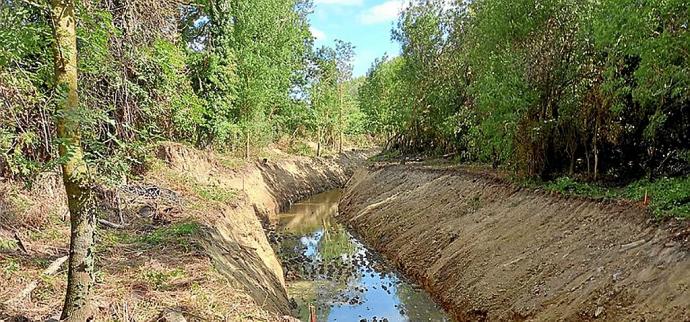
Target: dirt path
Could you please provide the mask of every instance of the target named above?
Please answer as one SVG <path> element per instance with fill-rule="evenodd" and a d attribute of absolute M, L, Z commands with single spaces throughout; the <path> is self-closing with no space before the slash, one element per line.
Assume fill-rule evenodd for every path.
<path fill-rule="evenodd" d="M 340 219 L 358 231 L 369 244 L 396 262 L 405 273 L 419 281 L 459 320 L 643 320 L 690 321 L 690 257 L 688 253 L 688 223 L 654 224 L 640 209 L 624 203 L 601 203 L 579 198 L 570 198 L 518 188 L 501 180 L 460 170 L 434 169 L 411 165 L 390 165 L 360 171 L 350 180 L 340 206 Z"/>

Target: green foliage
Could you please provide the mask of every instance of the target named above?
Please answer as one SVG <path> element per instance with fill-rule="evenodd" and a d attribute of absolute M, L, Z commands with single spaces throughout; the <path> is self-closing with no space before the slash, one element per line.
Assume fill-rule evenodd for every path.
<path fill-rule="evenodd" d="M 17 241 L 12 239 L 8 239 L 0 238 L 0 251 L 6 252 L 7 251 L 11 251 L 16 249 L 18 244 L 17 245 Z"/>
<path fill-rule="evenodd" d="M 162 227 L 158 228 L 141 238 L 142 242 L 153 246 L 162 245 L 178 245 L 187 248 L 190 246 L 190 242 L 189 237 L 198 233 L 201 226 L 195 222 L 179 222 L 166 227 Z"/>
<path fill-rule="evenodd" d="M 310 146 L 303 142 L 299 142 L 297 143 L 292 145 L 289 151 L 289 153 L 297 155 L 305 156 L 309 156 L 311 157 L 316 156 L 316 151 L 313 150 Z"/>
<path fill-rule="evenodd" d="M 8 278 L 9 278 L 14 274 L 20 271 L 21 270 L 21 266 L 19 262 L 14 259 L 8 258 L 7 260 L 3 261 L 1 267 L 2 267 L 3 277 L 7 279 Z"/>
<path fill-rule="evenodd" d="M 80 4 L 77 9 L 78 58 L 80 109 L 71 116 L 82 125 L 82 142 L 88 164 L 104 183 L 116 186 L 124 178 L 145 168 L 150 149 L 159 140 L 170 140 L 223 150 L 250 152 L 250 148 L 261 147 L 290 135 L 290 142 L 313 139 L 317 131 L 333 145 L 338 134 L 361 135 L 366 132 L 362 124 L 363 116 L 353 98 L 358 84 L 351 81 L 352 46 L 344 42 L 336 43 L 334 83 L 323 82 L 321 87 L 310 76 L 313 39 L 309 30 L 308 16 L 312 10 L 312 2 L 301 0 L 198 0 L 187 4 L 133 1 L 134 10 L 125 10 L 110 2 L 91 2 Z M 60 89 L 53 89 L 52 28 L 44 6 L 28 1 L 10 1 L 0 3 L 0 151 L 0 175 L 29 181 L 40 172 L 53 169 L 64 160 L 57 159 L 55 108 L 65 96 Z M 310 99 L 311 88 L 322 88 L 317 99 Z M 228 199 L 218 193 L 203 193 L 211 199 Z"/>
<path fill-rule="evenodd" d="M 581 195 L 581 196 L 596 197 L 613 196 L 613 192 L 597 185 L 579 182 L 567 176 L 558 178 L 553 181 L 545 183 L 544 186 L 547 190 L 556 191 L 566 194 Z"/>
<path fill-rule="evenodd" d="M 167 283 L 174 279 L 183 278 L 185 274 L 184 270 L 180 268 L 176 268 L 168 271 L 158 270 L 148 270 L 143 273 L 143 280 L 147 282 L 157 289 L 164 289 Z"/>
<path fill-rule="evenodd" d="M 556 191 L 565 194 L 607 199 L 622 198 L 635 202 L 643 203 L 646 195 L 648 203 L 648 208 L 656 215 L 660 217 L 668 217 L 687 218 L 690 214 L 690 176 L 673 178 L 663 178 L 653 181 L 642 179 L 622 187 L 606 187 L 599 184 L 578 181 L 569 177 L 561 177 L 549 182 L 530 181 L 524 182 L 523 185 L 534 187 L 541 187 L 550 191 Z"/>
<path fill-rule="evenodd" d="M 208 200 L 220 202 L 227 203 L 236 199 L 237 195 L 237 191 L 231 190 L 224 188 L 213 186 L 195 185 L 194 188 L 195 192 L 202 198 Z"/>
<path fill-rule="evenodd" d="M 597 2 L 574 0 L 481 0 L 450 5 L 443 1 L 414 1 L 403 13 L 393 31 L 402 48 L 402 55 L 392 60 L 384 57 L 373 64 L 359 92 L 359 103 L 371 132 L 386 140 L 386 147 L 408 152 L 446 153 L 455 151 L 464 161 L 478 161 L 509 166 L 525 177 L 551 178 L 567 173 L 595 180 L 626 181 L 663 175 L 680 175 L 690 173 L 690 164 L 684 156 L 690 145 L 688 49 L 690 7 L 686 1 L 609 1 Z"/>
<path fill-rule="evenodd" d="M 641 180 L 634 183 L 625 188 L 622 194 L 624 197 L 633 200 L 642 200 L 646 194 L 650 200 L 650 208 L 656 215 L 686 218 L 690 217 L 690 177 L 679 177 L 677 178 L 662 178 L 655 181 Z"/>

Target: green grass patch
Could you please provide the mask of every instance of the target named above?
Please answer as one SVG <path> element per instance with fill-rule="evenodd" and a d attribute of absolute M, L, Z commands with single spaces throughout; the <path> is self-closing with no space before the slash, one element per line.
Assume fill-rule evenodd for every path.
<path fill-rule="evenodd" d="M 172 244 L 182 246 L 187 249 L 191 248 L 192 245 L 189 237 L 197 234 L 201 227 L 197 222 L 181 222 L 172 224 L 166 227 L 161 227 L 142 237 L 140 241 L 152 246 L 157 246 L 163 244 Z"/>
<path fill-rule="evenodd" d="M 618 193 L 610 188 L 609 188 L 594 184 L 577 181 L 569 177 L 562 177 L 552 181 L 543 183 L 543 188 L 552 191 L 557 191 L 566 194 L 570 194 L 595 198 L 606 197 L 615 197 Z"/>
<path fill-rule="evenodd" d="M 288 150 L 288 153 L 296 155 L 312 157 L 316 157 L 316 151 L 309 146 L 309 145 L 304 142 L 298 142 L 291 145 Z"/>
<path fill-rule="evenodd" d="M 671 216 L 681 218 L 690 218 L 690 177 L 679 178 L 663 178 L 655 181 L 641 180 L 634 183 L 626 187 L 622 193 L 623 197 L 634 200 L 644 200 L 645 192 L 650 199 L 649 207 L 655 215 L 666 216 Z"/>
<path fill-rule="evenodd" d="M 649 208 L 653 214 L 659 217 L 672 217 L 690 219 L 690 177 L 663 178 L 652 181 L 644 179 L 622 187 L 606 187 L 594 183 L 580 182 L 568 177 L 562 177 L 549 182 L 531 181 L 523 182 L 523 186 L 532 187 L 534 188 L 539 187 L 551 191 L 555 191 L 566 194 L 596 198 L 615 199 L 620 198 L 642 202 L 647 194 L 649 201 Z"/>
<path fill-rule="evenodd" d="M 11 251 L 17 249 L 18 244 L 16 240 L 0 238 L 0 251 Z"/>
<path fill-rule="evenodd" d="M 144 280 L 152 286 L 157 289 L 164 289 L 166 284 L 174 279 L 183 278 L 185 274 L 184 270 L 180 268 L 177 268 L 169 271 L 153 270 L 148 270 L 142 273 L 142 279 Z"/>
<path fill-rule="evenodd" d="M 382 161 L 387 161 L 394 160 L 401 157 L 402 153 L 398 150 L 393 149 L 389 149 L 389 150 L 382 151 L 382 152 L 378 154 L 371 157 L 370 160 L 375 162 Z"/>
<path fill-rule="evenodd" d="M 208 186 L 197 184 L 193 184 L 192 188 L 195 192 L 200 197 L 206 200 L 214 201 L 218 202 L 227 203 L 234 200 L 237 196 L 237 191 L 232 189 L 227 189 L 215 186 Z"/>
<path fill-rule="evenodd" d="M 6 259 L 8 260 L 3 261 L 1 265 L 3 276 L 5 278 L 9 278 L 21 270 L 21 266 L 19 262 L 17 260 L 10 258 Z"/>

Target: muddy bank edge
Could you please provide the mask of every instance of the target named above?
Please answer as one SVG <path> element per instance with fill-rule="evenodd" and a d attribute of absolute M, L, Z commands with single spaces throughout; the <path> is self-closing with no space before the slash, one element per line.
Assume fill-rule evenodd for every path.
<path fill-rule="evenodd" d="M 340 207 L 339 219 L 359 233 L 367 243 L 388 257 L 408 276 L 420 283 L 458 320 L 651 320 L 690 321 L 690 263 L 687 223 L 654 223 L 635 205 L 615 202 L 602 203 L 580 198 L 570 198 L 519 188 L 497 179 L 456 169 L 451 170 L 412 165 L 387 165 L 359 170 L 348 183 Z"/>
<path fill-rule="evenodd" d="M 274 313 L 288 315 L 290 311 L 281 264 L 268 241 L 263 226 L 275 218 L 278 213 L 294 202 L 307 196 L 343 186 L 351 176 L 355 168 L 363 163 L 370 154 L 362 151 L 351 151 L 327 158 L 312 158 L 292 156 L 252 161 L 238 168 L 228 168 L 212 155 L 174 143 L 160 145 L 158 156 L 169 168 L 183 174 L 191 182 L 237 193 L 234 202 L 222 206 L 212 213 L 208 214 L 201 238 L 203 247 L 218 271 L 227 277 L 230 282 L 228 286 L 244 290 L 262 308 Z"/>

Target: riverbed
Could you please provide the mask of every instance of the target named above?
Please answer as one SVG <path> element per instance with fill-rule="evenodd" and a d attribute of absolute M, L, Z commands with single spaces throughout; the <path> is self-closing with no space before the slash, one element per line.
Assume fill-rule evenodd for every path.
<path fill-rule="evenodd" d="M 276 248 L 284 266 L 289 296 L 294 299 L 293 308 L 301 320 L 308 322 L 312 306 L 318 321 L 451 321 L 448 317 L 423 289 L 405 279 L 378 254 L 370 250 L 352 234 L 335 220 L 334 216 L 338 210 L 338 203 L 342 193 L 340 190 L 333 190 L 313 196 L 295 204 L 287 211 L 280 214 L 277 229 Z"/>

